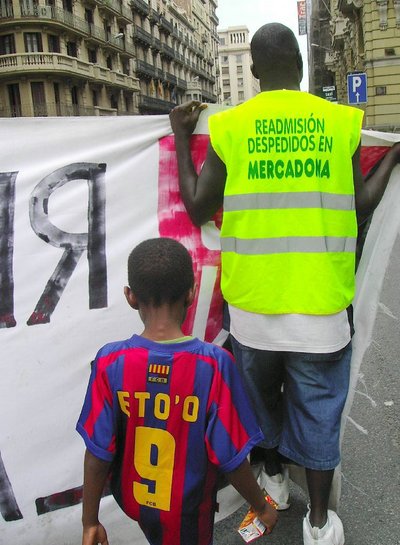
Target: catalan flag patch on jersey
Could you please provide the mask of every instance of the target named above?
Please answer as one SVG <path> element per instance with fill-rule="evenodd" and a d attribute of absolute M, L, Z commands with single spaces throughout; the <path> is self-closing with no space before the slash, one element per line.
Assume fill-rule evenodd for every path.
<path fill-rule="evenodd" d="M 153 383 L 158 383 L 167 384 L 169 379 L 170 369 L 169 365 L 150 363 L 148 367 L 147 381 Z"/>

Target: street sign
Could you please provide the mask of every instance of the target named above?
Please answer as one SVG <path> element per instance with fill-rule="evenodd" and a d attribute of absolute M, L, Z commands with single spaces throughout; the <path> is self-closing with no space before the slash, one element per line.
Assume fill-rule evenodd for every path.
<path fill-rule="evenodd" d="M 321 96 L 327 100 L 333 102 L 337 102 L 337 90 L 336 86 L 323 86 Z"/>
<path fill-rule="evenodd" d="M 347 74 L 347 82 L 348 100 L 348 104 L 354 105 L 366 103 L 367 101 L 367 77 L 366 73 L 360 72 L 356 72 Z"/>

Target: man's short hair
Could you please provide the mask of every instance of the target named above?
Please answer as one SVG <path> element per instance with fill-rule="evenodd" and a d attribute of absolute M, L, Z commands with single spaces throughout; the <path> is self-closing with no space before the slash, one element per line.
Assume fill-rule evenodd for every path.
<path fill-rule="evenodd" d="M 254 35 L 251 41 L 251 53 L 254 64 L 257 70 L 285 70 L 298 63 L 302 63 L 298 42 L 292 30 L 286 26 L 280 23 L 268 23 L 259 28 Z"/>
<path fill-rule="evenodd" d="M 144 304 L 151 304 L 157 307 L 165 303 L 172 304 L 183 298 L 194 285 L 194 277 L 192 259 L 186 248 L 180 243 L 170 238 L 161 238 L 148 239 L 134 248 L 128 258 L 128 282 L 131 289 L 139 301 Z"/>

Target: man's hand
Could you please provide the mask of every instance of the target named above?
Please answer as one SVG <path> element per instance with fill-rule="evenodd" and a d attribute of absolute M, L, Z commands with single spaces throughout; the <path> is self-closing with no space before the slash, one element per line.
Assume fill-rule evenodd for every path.
<path fill-rule="evenodd" d="M 396 142 L 388 151 L 379 164 L 376 170 L 364 180 L 361 173 L 360 162 L 360 145 L 353 156 L 353 170 L 356 207 L 358 223 L 360 225 L 372 214 L 378 205 L 385 191 L 393 169 L 400 161 L 400 142 Z"/>
<path fill-rule="evenodd" d="M 83 528 L 82 545 L 110 545 L 108 540 L 106 531 L 102 524 L 98 523 L 98 525 L 85 527 Z"/>
<path fill-rule="evenodd" d="M 208 105 L 197 101 L 189 101 L 172 109 L 169 115 L 171 126 L 174 133 L 176 135 L 188 137 L 193 133 L 197 124 L 200 114 Z"/>

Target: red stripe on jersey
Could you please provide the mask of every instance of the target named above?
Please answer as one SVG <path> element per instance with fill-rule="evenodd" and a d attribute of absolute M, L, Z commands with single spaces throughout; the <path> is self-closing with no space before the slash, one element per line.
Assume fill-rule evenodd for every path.
<path fill-rule="evenodd" d="M 186 465 L 188 454 L 188 439 L 190 423 L 183 419 L 183 405 L 186 398 L 193 395 L 196 372 L 196 363 L 197 355 L 190 353 L 181 352 L 174 358 L 170 376 L 170 384 L 171 412 L 167 422 L 167 429 L 175 439 L 177 447 L 175 453 L 175 458 L 173 474 L 173 490 L 171 490 L 171 505 L 170 512 L 160 511 L 160 521 L 164 529 L 163 538 L 163 545 L 170 545 L 175 542 L 179 544 L 180 540 L 182 513 L 182 503 L 184 492 L 186 469 Z"/>
<path fill-rule="evenodd" d="M 115 435 L 114 435 L 107 450 L 112 453 L 115 453 L 116 451 L 116 439 Z"/>
<path fill-rule="evenodd" d="M 128 419 L 126 430 L 124 455 L 122 463 L 121 474 L 121 495 L 124 508 L 132 518 L 138 520 L 140 513 L 140 507 L 134 498 L 133 493 L 133 482 L 141 482 L 141 477 L 137 472 L 134 465 L 135 432 L 137 426 L 144 426 L 144 417 L 139 417 L 134 407 L 135 400 L 133 399 L 134 392 L 146 392 L 147 388 L 148 349 L 134 347 L 131 353 L 134 354 L 134 360 L 130 360 L 128 353 L 124 363 L 123 378 L 123 390 L 130 393 L 130 416 Z"/>

